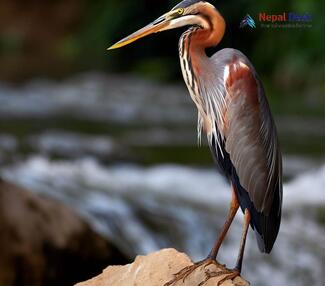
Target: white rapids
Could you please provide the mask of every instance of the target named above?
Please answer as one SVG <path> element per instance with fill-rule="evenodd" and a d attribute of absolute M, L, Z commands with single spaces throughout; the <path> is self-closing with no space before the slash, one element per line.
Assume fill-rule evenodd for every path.
<path fill-rule="evenodd" d="M 195 261 L 206 256 L 225 217 L 230 197 L 229 186 L 215 170 L 194 168 L 177 165 L 160 165 L 146 168 L 134 165 L 103 166 L 93 159 L 88 159 L 52 161 L 46 157 L 36 156 L 2 169 L 2 176 L 34 191 L 61 200 L 84 216 L 96 230 L 108 237 L 127 253 L 131 255 L 147 253 L 163 247 L 175 247 L 190 254 Z M 249 279 L 254 286 L 273 285 L 301 286 L 306 285 L 322 286 L 321 278 L 325 267 L 325 228 L 318 217 L 321 211 L 325 212 L 325 166 L 318 169 L 301 174 L 284 185 L 284 193 L 283 218 L 279 236 L 271 255 L 264 255 L 259 252 L 252 231 L 250 234 L 245 255 L 243 275 Z M 234 265 L 239 244 L 241 228 L 241 216 L 237 216 L 218 258 L 230 267 Z"/>

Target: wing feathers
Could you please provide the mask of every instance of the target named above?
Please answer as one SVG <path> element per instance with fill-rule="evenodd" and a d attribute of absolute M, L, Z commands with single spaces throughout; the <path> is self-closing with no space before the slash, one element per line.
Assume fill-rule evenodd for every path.
<path fill-rule="evenodd" d="M 279 177 L 279 154 L 275 127 L 263 93 L 259 95 L 262 91 L 256 78 L 250 67 L 236 59 L 226 67 L 229 71 L 225 83 L 227 93 L 226 98 L 227 99 L 226 116 L 224 131 L 225 147 L 237 172 L 240 182 L 244 189 L 248 191 L 249 195 L 257 210 L 266 214 L 270 212 L 276 184 Z M 260 97 L 263 97 L 261 102 Z"/>

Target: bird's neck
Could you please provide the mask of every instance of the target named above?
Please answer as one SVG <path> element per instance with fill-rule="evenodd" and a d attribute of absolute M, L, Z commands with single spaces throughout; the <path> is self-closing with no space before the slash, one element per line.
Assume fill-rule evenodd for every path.
<path fill-rule="evenodd" d="M 204 51 L 199 51 L 193 54 L 191 50 L 192 44 L 192 38 L 195 34 L 200 28 L 196 26 L 192 26 L 186 31 L 182 35 L 179 42 L 179 51 L 180 63 L 184 80 L 187 86 L 192 99 L 195 103 L 200 112 L 204 111 L 199 109 L 202 107 L 202 104 L 200 96 L 199 85 L 199 77 L 201 72 L 201 68 L 203 63 L 207 57 Z"/>
<path fill-rule="evenodd" d="M 199 116 L 199 121 L 207 133 L 211 132 L 212 123 L 208 119 L 205 100 L 201 95 L 202 93 L 201 89 L 204 88 L 200 83 L 210 75 L 214 73 L 211 68 L 211 62 L 206 54 L 205 49 L 209 47 L 216 46 L 221 40 L 225 31 L 225 22 L 219 12 L 213 8 L 214 9 L 207 9 L 203 15 L 208 24 L 208 28 L 204 28 L 197 26 L 193 26 L 183 33 L 179 42 L 179 53 L 181 66 L 184 79 L 192 99 L 198 108 Z"/>
<path fill-rule="evenodd" d="M 214 7 L 207 6 L 203 6 L 200 11 L 201 16 L 207 24 L 204 28 L 196 29 L 193 33 L 192 38 L 192 42 L 190 48 L 193 50 L 198 50 L 203 51 L 207 48 L 215 46 L 221 41 L 224 35 L 226 26 L 224 18 L 221 15 Z"/>
<path fill-rule="evenodd" d="M 202 72 L 202 68 L 206 68 L 205 63 L 208 58 L 204 49 L 215 46 L 222 40 L 225 30 L 226 25 L 224 20 L 220 13 L 213 7 L 209 6 L 202 6 L 200 12 L 201 18 L 204 25 L 200 26 L 192 26 L 186 31 L 182 35 L 180 39 L 179 45 L 179 49 L 181 61 L 188 61 L 188 68 L 193 69 L 192 71 L 199 77 Z"/>

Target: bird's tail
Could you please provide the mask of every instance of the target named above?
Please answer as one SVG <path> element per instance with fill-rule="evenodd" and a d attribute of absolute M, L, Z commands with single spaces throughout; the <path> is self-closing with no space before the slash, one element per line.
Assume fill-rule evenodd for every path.
<path fill-rule="evenodd" d="M 233 182 L 236 187 L 236 191 L 239 203 L 241 208 L 243 212 L 248 209 L 251 215 L 251 221 L 250 223 L 255 232 L 258 246 L 261 252 L 270 253 L 272 249 L 278 234 L 281 220 L 281 205 L 282 201 L 280 195 L 283 192 L 276 192 L 274 197 L 270 211 L 268 215 L 266 215 L 256 209 L 251 201 L 247 191 L 240 185 L 238 177 L 234 171 Z"/>
<path fill-rule="evenodd" d="M 281 207 L 279 207 L 280 200 L 278 196 L 275 196 L 272 205 L 270 213 L 268 216 L 260 213 L 260 221 L 259 226 L 256 225 L 254 229 L 255 231 L 258 246 L 261 252 L 270 253 L 272 249 L 278 234 L 280 226 L 281 218 Z"/>

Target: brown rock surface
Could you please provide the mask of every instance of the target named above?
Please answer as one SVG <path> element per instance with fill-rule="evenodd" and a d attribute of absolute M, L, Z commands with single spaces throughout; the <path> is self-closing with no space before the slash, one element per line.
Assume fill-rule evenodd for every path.
<path fill-rule="evenodd" d="M 78 216 L 62 204 L 54 200 L 38 196 L 10 183 L 0 180 L 0 285 L 11 286 L 40 286 L 44 285 L 49 286 L 67 286 L 94 276 L 101 272 L 103 268 L 109 264 L 125 263 L 129 262 L 124 255 L 102 237 L 96 233 Z"/>
<path fill-rule="evenodd" d="M 194 264 L 184 253 L 178 253 L 175 249 L 164 249 L 157 252 L 144 256 L 138 256 L 133 263 L 123 266 L 111 266 L 105 269 L 102 274 L 88 281 L 81 283 L 79 283 L 75 286 L 162 286 L 173 278 L 173 275 L 185 267 Z M 222 270 L 213 263 L 205 268 L 202 266 L 198 268 L 183 281 L 181 280 L 174 284 L 176 286 L 183 285 L 192 286 L 196 286 L 205 280 L 207 271 L 218 271 Z M 250 284 L 240 277 L 237 277 L 233 280 L 227 280 L 220 285 L 224 286 L 249 286 Z M 210 278 L 204 285 L 207 286 L 216 286 L 220 280 L 224 278 L 225 276 Z"/>

